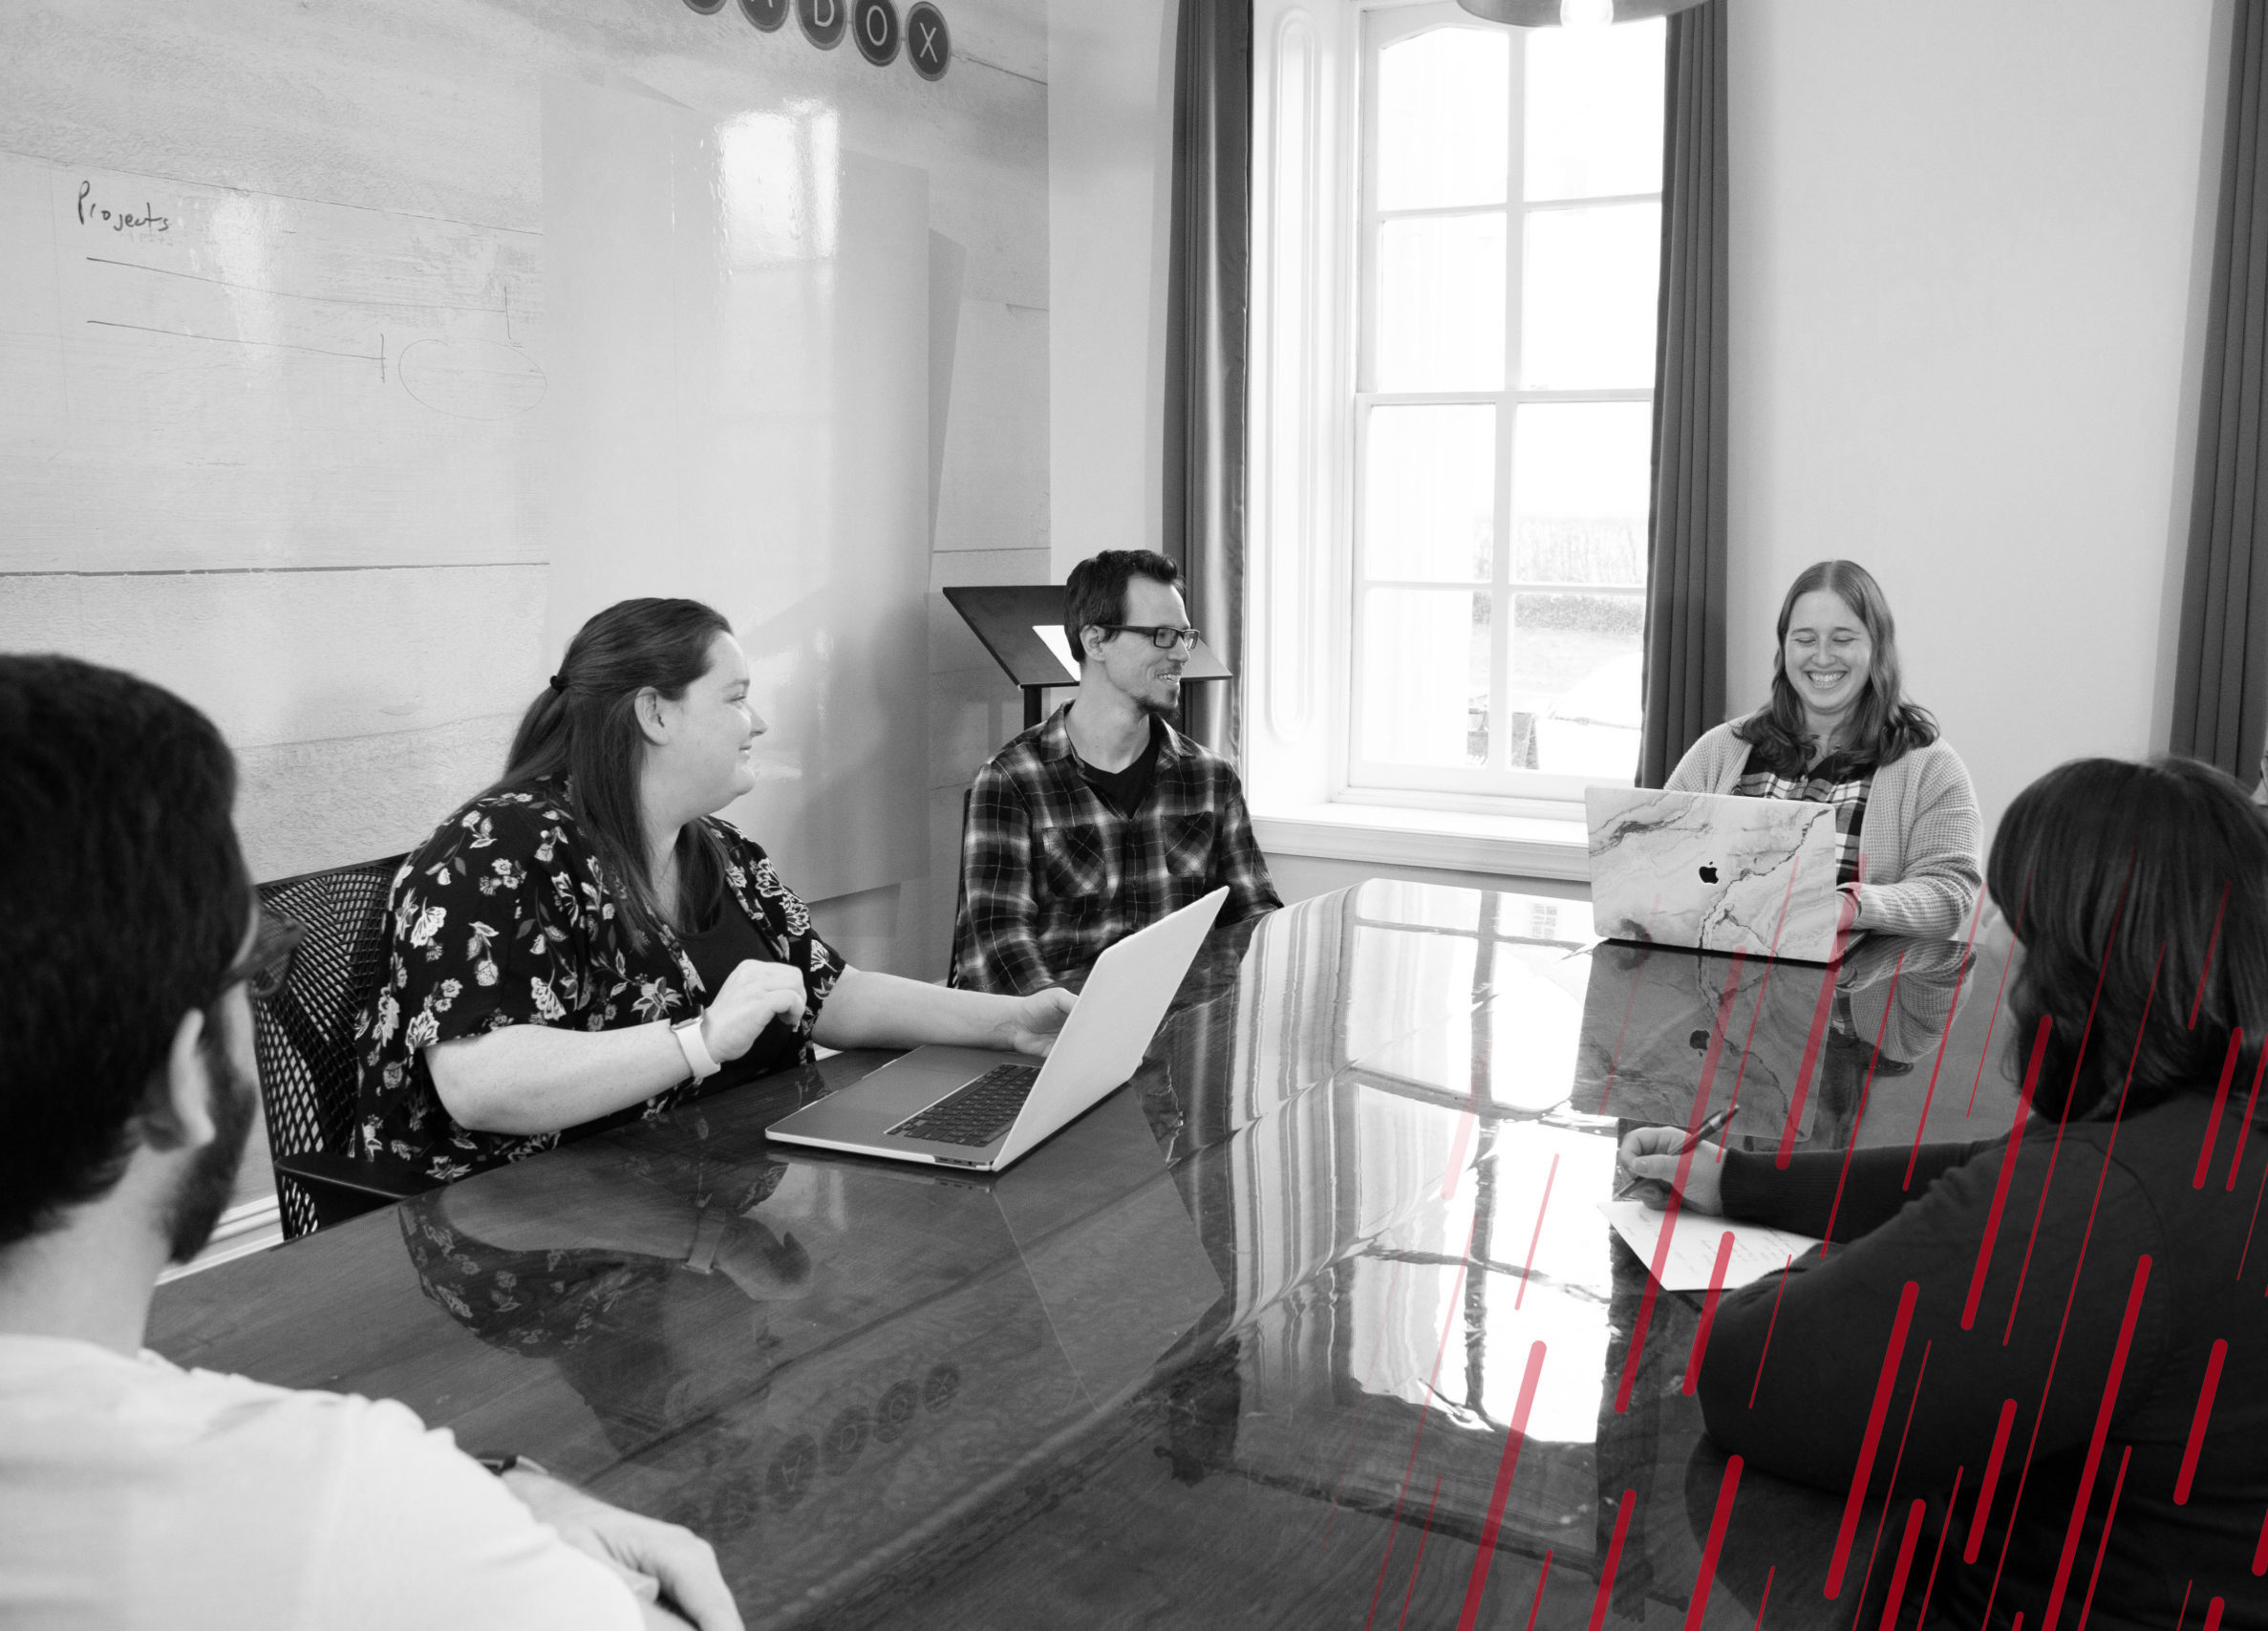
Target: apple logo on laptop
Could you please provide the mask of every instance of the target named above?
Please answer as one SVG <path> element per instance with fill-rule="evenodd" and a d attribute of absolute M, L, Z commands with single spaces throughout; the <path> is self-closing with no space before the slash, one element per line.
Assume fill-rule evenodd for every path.
<path fill-rule="evenodd" d="M 1713 864 L 1704 864 L 1699 869 L 1699 874 L 1701 881 L 1713 885 L 1719 881 L 1719 874 L 1717 867 Z"/>

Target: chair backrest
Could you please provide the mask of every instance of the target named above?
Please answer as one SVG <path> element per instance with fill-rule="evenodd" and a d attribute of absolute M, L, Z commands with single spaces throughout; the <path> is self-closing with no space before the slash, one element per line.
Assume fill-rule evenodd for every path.
<path fill-rule="evenodd" d="M 352 1125 L 358 1088 L 353 1026 L 380 979 L 386 911 L 391 883 L 405 857 L 399 855 L 263 884 L 259 891 L 266 910 L 300 923 L 304 934 L 287 983 L 270 998 L 253 1003 L 256 1051 L 272 1155 L 283 1156 L 314 1151 L 353 1152 Z M 311 1206 L 296 1185 L 279 1181 L 288 1232 L 295 1235 L 314 1227 Z M 308 1208 L 305 1219 L 294 1215 L 298 1207 Z"/>

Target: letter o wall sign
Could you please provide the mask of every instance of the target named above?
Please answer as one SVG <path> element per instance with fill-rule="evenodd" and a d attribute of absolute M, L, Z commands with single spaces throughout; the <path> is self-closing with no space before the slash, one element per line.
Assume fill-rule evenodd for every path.
<path fill-rule="evenodd" d="M 736 0 L 741 15 L 753 27 L 765 33 L 781 31 L 792 11 L 806 41 L 820 50 L 833 50 L 847 36 L 869 64 L 887 67 L 903 55 L 918 75 L 931 82 L 943 78 L 952 59 L 950 32 L 941 11 L 928 0 L 917 0 L 901 18 L 895 0 Z M 722 11 L 729 0 L 684 0 L 689 9 L 705 16 Z"/>

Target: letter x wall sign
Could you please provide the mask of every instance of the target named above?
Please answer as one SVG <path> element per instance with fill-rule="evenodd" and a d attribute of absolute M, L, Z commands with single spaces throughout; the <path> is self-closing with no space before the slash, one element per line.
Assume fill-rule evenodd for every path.
<path fill-rule="evenodd" d="M 908 8 L 902 20 L 893 0 L 737 0 L 741 14 L 752 27 L 766 33 L 781 31 L 792 10 L 805 38 L 818 49 L 832 50 L 848 34 L 867 60 L 877 67 L 888 66 L 903 54 L 917 75 L 931 82 L 944 77 L 952 58 L 950 31 L 938 7 L 923 0 Z M 695 12 L 709 16 L 722 11 L 728 0 L 684 0 Z"/>

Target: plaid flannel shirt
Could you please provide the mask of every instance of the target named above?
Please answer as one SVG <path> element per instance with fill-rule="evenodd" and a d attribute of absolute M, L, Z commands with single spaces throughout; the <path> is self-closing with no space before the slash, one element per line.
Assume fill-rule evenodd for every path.
<path fill-rule="evenodd" d="M 1805 775 L 1787 777 L 1763 767 L 1748 770 L 1731 789 L 1735 795 L 1829 804 L 1832 807 L 1838 835 L 1838 885 L 1861 882 L 1858 869 L 1860 840 L 1873 778 L 1873 763 L 1858 764 L 1849 753 L 1839 751 L 1825 758 Z"/>
<path fill-rule="evenodd" d="M 988 992 L 1028 996 L 1086 966 L 1113 942 L 1227 884 L 1230 891 L 1218 919 L 1224 926 L 1281 906 L 1255 841 L 1236 773 L 1227 762 L 1168 727 L 1163 727 L 1153 785 L 1132 816 L 1121 816 L 1087 782 L 1068 738 L 1068 704 L 1003 747 L 975 776 L 963 838 L 962 894 L 955 924 L 952 985 Z"/>

